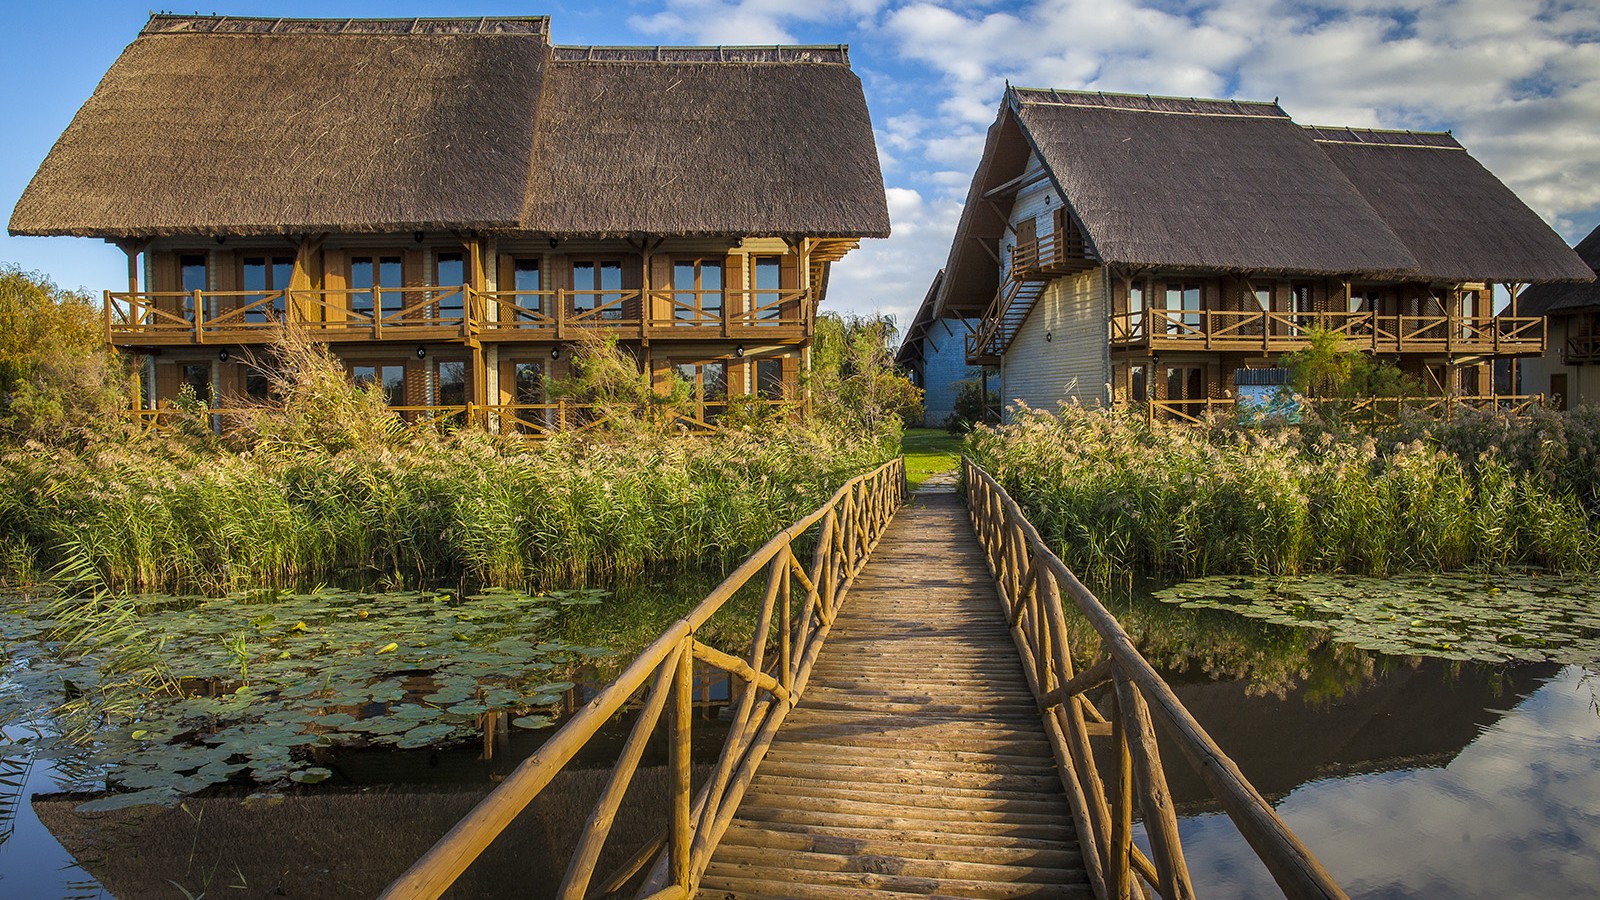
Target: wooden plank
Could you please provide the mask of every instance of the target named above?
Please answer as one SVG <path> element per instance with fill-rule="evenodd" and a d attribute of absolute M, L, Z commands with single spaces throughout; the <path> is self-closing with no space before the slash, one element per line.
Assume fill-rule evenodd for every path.
<path fill-rule="evenodd" d="M 764 760 L 698 886 L 701 897 L 880 897 L 893 892 L 966 897 L 1091 896 L 1088 877 L 1052 752 L 1005 621 L 993 603 L 993 582 L 952 489 L 924 488 L 914 505 L 901 512 L 857 579 L 833 622 L 826 651 Z M 862 549 L 843 543 L 836 551 L 846 560 L 860 559 Z M 856 513 L 846 506 L 841 521 Z"/>

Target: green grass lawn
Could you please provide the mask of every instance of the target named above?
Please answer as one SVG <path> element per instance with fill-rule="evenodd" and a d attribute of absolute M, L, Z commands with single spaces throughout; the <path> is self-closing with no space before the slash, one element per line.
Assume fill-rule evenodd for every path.
<path fill-rule="evenodd" d="M 929 476 L 937 473 L 956 470 L 959 466 L 962 439 L 942 429 L 926 428 L 906 429 L 902 442 L 902 452 L 906 459 L 907 477 L 912 490 L 916 490 Z"/>

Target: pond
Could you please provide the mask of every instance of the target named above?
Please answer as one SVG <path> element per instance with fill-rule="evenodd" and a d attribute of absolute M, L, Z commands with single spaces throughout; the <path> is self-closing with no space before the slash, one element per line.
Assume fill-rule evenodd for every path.
<path fill-rule="evenodd" d="M 1560 662 L 1455 660 L 1422 653 L 1388 654 L 1362 649 L 1327 625 L 1296 627 L 1217 609 L 1185 608 L 1142 595 L 1111 604 L 1187 705 L 1354 897 L 1586 895 L 1600 880 L 1600 855 L 1591 850 L 1600 830 L 1600 666 L 1561 655 Z M 84 797 L 51 793 L 75 774 L 15 754 L 0 763 L 0 895 L 26 897 L 180 897 L 184 894 L 235 897 L 370 896 L 406 867 L 551 732 L 513 729 L 487 760 L 481 746 L 340 752 L 322 760 L 332 777 L 317 786 L 294 786 L 269 799 L 250 799 L 247 787 L 210 788 L 175 808 L 79 812 Z M 459 896 L 541 896 L 558 881 L 574 828 L 585 818 L 630 723 L 623 716 L 468 873 Z M 1191 871 L 1201 897 L 1277 897 L 1269 876 L 1171 747 L 1164 751 Z M 659 817 L 663 750 L 654 746 L 628 801 L 610 854 L 620 857 L 650 837 Z M 726 730 L 719 713 L 727 686 L 707 682 L 696 711 L 696 762 L 708 762 Z M 1592 608 L 1591 595 L 1575 584 L 1544 598 L 1542 611 Z M 1192 587 L 1167 599 L 1194 600 L 1201 588 Z M 601 679 L 608 667 L 602 658 L 589 677 Z"/>

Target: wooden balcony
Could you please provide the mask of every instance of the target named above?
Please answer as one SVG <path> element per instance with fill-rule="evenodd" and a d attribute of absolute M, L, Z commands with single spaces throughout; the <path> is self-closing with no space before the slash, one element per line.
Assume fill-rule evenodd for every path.
<path fill-rule="evenodd" d="M 271 343 L 285 324 L 295 323 L 314 338 L 330 341 L 476 342 L 481 341 L 563 341 L 597 331 L 623 339 L 660 338 L 797 341 L 811 334 L 812 305 L 809 290 L 716 291 L 556 290 L 481 292 L 461 285 L 352 290 L 305 289 L 270 292 L 106 292 L 103 299 L 107 342 L 123 346 L 167 346 Z"/>
<path fill-rule="evenodd" d="M 1099 262 L 1089 257 L 1086 243 L 1077 231 L 1064 232 L 1058 229 L 1039 236 L 1032 240 L 1018 242 L 1010 251 L 1010 271 L 1012 279 L 1021 280 L 1041 278 L 1046 279 L 1072 274 L 1094 268 Z"/>
<path fill-rule="evenodd" d="M 1574 335 L 1568 339 L 1563 350 L 1563 362 L 1568 365 L 1580 365 L 1600 363 L 1600 333 Z"/>
<path fill-rule="evenodd" d="M 1469 410 L 1496 411 L 1512 416 L 1527 416 L 1545 403 L 1545 395 L 1456 395 L 1313 400 L 1324 413 L 1336 413 L 1347 421 L 1372 424 L 1397 422 L 1404 414 L 1418 414 L 1440 419 L 1448 419 L 1460 412 Z M 1194 424 L 1205 424 L 1214 416 L 1231 414 L 1238 404 L 1234 397 L 1167 400 L 1153 399 L 1141 404 L 1147 417 Z"/>
<path fill-rule="evenodd" d="M 1427 315 L 1423 316 L 1387 315 L 1364 312 L 1315 312 L 1299 313 L 1255 311 L 1154 309 L 1113 315 L 1109 321 L 1110 341 L 1114 349 L 1187 350 L 1276 353 L 1307 347 L 1309 330 L 1319 328 L 1342 335 L 1349 346 L 1381 353 L 1427 353 L 1501 355 L 1539 354 L 1545 350 L 1544 319 L 1539 317 Z"/>

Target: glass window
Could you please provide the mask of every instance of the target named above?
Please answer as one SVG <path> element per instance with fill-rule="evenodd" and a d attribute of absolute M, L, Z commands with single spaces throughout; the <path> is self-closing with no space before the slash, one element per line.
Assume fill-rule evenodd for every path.
<path fill-rule="evenodd" d="M 1129 284 L 1128 302 L 1129 322 L 1129 336 L 1137 336 L 1142 334 L 1145 305 L 1145 285 L 1143 281 L 1134 281 Z"/>
<path fill-rule="evenodd" d="M 271 375 L 266 371 L 258 367 L 246 365 L 244 369 L 243 378 L 246 397 L 258 402 L 265 402 L 270 399 Z"/>
<path fill-rule="evenodd" d="M 676 260 L 673 266 L 674 320 L 696 324 L 717 324 L 721 320 L 723 307 L 722 278 L 723 272 L 721 260 Z"/>
<path fill-rule="evenodd" d="M 349 286 L 353 292 L 350 297 L 350 311 L 369 318 L 374 314 L 373 288 L 398 288 L 402 286 L 403 271 L 401 256 L 366 256 L 351 256 Z M 379 308 L 383 317 L 395 315 L 404 308 L 404 295 L 399 291 L 378 290 Z"/>
<path fill-rule="evenodd" d="M 286 310 L 285 296 L 281 293 L 289 287 L 293 269 L 293 258 L 286 256 L 246 256 L 242 261 L 242 289 L 251 293 L 243 298 L 245 305 L 260 303 L 246 310 L 245 317 L 248 322 L 282 321 Z M 269 294 L 276 294 L 272 299 L 270 305 L 264 302 Z"/>
<path fill-rule="evenodd" d="M 783 376 L 783 360 L 779 358 L 766 358 L 755 361 L 755 382 L 756 392 L 759 397 L 766 400 L 782 400 L 785 394 L 785 388 Z"/>
<path fill-rule="evenodd" d="M 1130 368 L 1130 399 L 1134 402 L 1142 403 L 1147 400 L 1148 394 L 1146 368 L 1142 365 L 1135 365 Z"/>
<path fill-rule="evenodd" d="M 435 285 L 452 290 L 440 292 L 436 313 L 438 319 L 448 322 L 460 322 L 464 314 L 464 287 L 467 280 L 464 256 L 462 252 L 445 252 L 437 254 L 435 262 Z"/>
<path fill-rule="evenodd" d="M 543 404 L 544 398 L 543 365 L 537 362 L 520 362 L 514 364 L 514 403 L 519 404 Z"/>
<path fill-rule="evenodd" d="M 700 408 L 700 419 L 708 423 L 715 422 L 724 411 L 727 398 L 727 367 L 724 361 L 675 364 L 674 369 L 678 376 L 690 385 L 692 398 Z"/>
<path fill-rule="evenodd" d="M 1271 308 L 1272 291 L 1270 286 L 1252 286 L 1251 290 L 1255 302 L 1260 312 L 1269 312 Z"/>
<path fill-rule="evenodd" d="M 754 290 L 752 310 L 758 322 L 779 320 L 781 313 L 781 261 L 779 256 L 757 256 L 752 259 L 752 276 Z"/>
<path fill-rule="evenodd" d="M 1168 317 L 1167 328 L 1168 334 L 1193 333 L 1199 329 L 1201 320 L 1199 313 L 1201 301 L 1201 287 L 1196 284 L 1168 284 L 1166 290 L 1166 309 L 1171 310 L 1181 310 L 1184 314 L 1180 317 Z"/>
<path fill-rule="evenodd" d="M 436 406 L 464 406 L 468 403 L 467 386 L 467 364 L 463 361 L 440 361 L 437 365 L 437 383 Z"/>
<path fill-rule="evenodd" d="M 618 320 L 622 318 L 621 263 L 617 261 L 574 261 L 572 265 L 574 298 L 573 310 L 580 313 L 598 311 L 598 318 L 605 320 Z"/>
<path fill-rule="evenodd" d="M 181 366 L 181 383 L 192 388 L 195 398 L 209 407 L 212 403 L 212 397 L 211 376 L 212 368 L 210 363 L 188 363 Z"/>
<path fill-rule="evenodd" d="M 525 294 L 521 292 L 535 292 L 541 290 L 541 274 L 539 259 L 519 258 L 513 262 L 513 283 L 510 288 L 518 294 L 515 301 L 518 306 L 533 313 L 542 313 L 542 297 L 537 294 Z"/>
<path fill-rule="evenodd" d="M 377 385 L 385 394 L 387 406 L 403 406 L 405 398 L 404 389 L 405 370 L 403 365 L 357 365 L 351 367 L 353 381 L 359 386 Z"/>
<path fill-rule="evenodd" d="M 193 291 L 207 291 L 209 288 L 207 272 L 207 257 L 202 254 L 184 254 L 179 257 L 180 279 L 180 288 L 186 295 L 183 300 L 184 317 L 189 321 L 194 321 L 195 312 Z"/>

